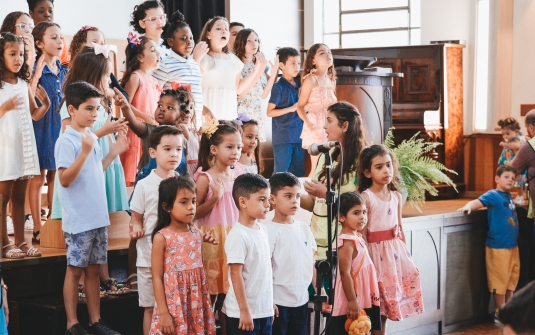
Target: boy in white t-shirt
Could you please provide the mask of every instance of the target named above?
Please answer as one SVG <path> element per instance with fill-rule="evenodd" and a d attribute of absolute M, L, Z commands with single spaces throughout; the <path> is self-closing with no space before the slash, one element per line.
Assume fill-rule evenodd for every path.
<path fill-rule="evenodd" d="M 239 219 L 227 236 L 225 247 L 227 262 L 230 268 L 229 275 L 230 288 L 224 301 L 222 312 L 227 315 L 227 335 L 271 335 L 274 311 L 273 298 L 273 285 L 271 263 L 271 258 L 266 227 L 257 220 L 265 218 L 269 210 L 269 186 L 267 180 L 260 175 L 247 173 L 237 177 L 234 183 L 232 193 L 234 201 L 239 210 Z"/>
<path fill-rule="evenodd" d="M 161 180 L 177 175 L 175 171 L 181 161 L 183 140 L 182 131 L 175 127 L 164 125 L 155 128 L 150 136 L 150 156 L 155 159 L 157 167 L 145 178 L 138 182 L 133 194 L 130 206 L 132 213 L 130 224 L 130 236 L 132 240 L 136 240 L 137 259 L 136 263 L 138 283 L 139 306 L 144 308 L 143 334 L 148 335 L 150 328 L 155 301 L 151 270 L 151 264 L 152 244 L 151 235 L 157 223 L 159 193 L 158 191 Z"/>
<path fill-rule="evenodd" d="M 275 212 L 273 220 L 266 224 L 271 252 L 271 260 L 273 271 L 273 290 L 274 302 L 278 310 L 278 315 L 273 322 L 273 335 L 307 335 L 309 293 L 308 288 L 312 281 L 314 270 L 314 254 L 317 246 L 309 225 L 293 219 L 300 205 L 300 183 L 297 177 L 287 171 L 274 174 L 269 180 L 271 192 L 270 202 Z"/>

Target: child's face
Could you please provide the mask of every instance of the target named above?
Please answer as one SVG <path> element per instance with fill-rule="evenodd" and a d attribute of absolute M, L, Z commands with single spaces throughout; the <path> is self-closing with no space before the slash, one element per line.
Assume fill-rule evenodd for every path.
<path fill-rule="evenodd" d="M 229 42 L 229 38 L 230 36 L 228 22 L 224 20 L 217 20 L 210 31 L 207 34 L 207 36 L 210 41 L 210 48 L 219 49 L 223 49 Z"/>
<path fill-rule="evenodd" d="M 313 59 L 313 66 L 314 64 L 317 69 L 326 69 L 333 65 L 333 59 L 332 54 L 330 49 L 324 45 L 323 45 L 318 48 L 318 49 Z"/>
<path fill-rule="evenodd" d="M 191 30 L 189 27 L 182 27 L 175 31 L 172 38 L 168 38 L 168 43 L 173 51 L 181 56 L 185 57 L 191 54 L 195 44 Z"/>
<path fill-rule="evenodd" d="M 78 109 L 74 108 L 74 106 L 70 105 L 68 107 L 69 114 L 71 115 L 71 122 L 81 127 L 92 128 L 96 122 L 98 118 L 98 108 L 100 108 L 100 103 L 101 99 L 96 97 L 88 99 L 79 105 Z"/>
<path fill-rule="evenodd" d="M 31 18 L 28 16 L 23 14 L 16 20 L 15 27 L 15 35 L 19 36 L 23 36 L 23 34 L 28 34 L 32 32 L 34 26 L 33 25 Z"/>
<path fill-rule="evenodd" d="M 180 111 L 179 105 L 177 100 L 171 96 L 161 96 L 159 100 L 158 106 L 155 112 L 154 116 L 156 121 L 161 125 L 174 125 L 178 124 L 182 113 Z"/>
<path fill-rule="evenodd" d="M 340 123 L 335 114 L 328 110 L 326 120 L 324 127 L 327 137 L 328 141 L 338 141 L 343 143 L 348 126 L 348 122 L 346 121 L 341 124 Z"/>
<path fill-rule="evenodd" d="M 235 166 L 239 159 L 240 158 L 243 145 L 242 144 L 242 140 L 240 135 L 237 131 L 233 133 L 224 135 L 223 134 L 221 143 L 217 146 L 212 145 L 210 148 L 212 155 L 220 162 L 226 166 Z"/>
<path fill-rule="evenodd" d="M 245 48 L 245 54 L 248 55 L 253 55 L 257 53 L 260 45 L 259 39 L 256 33 L 252 32 L 248 36 Z"/>
<path fill-rule="evenodd" d="M 364 173 L 367 178 L 371 178 L 373 182 L 382 185 L 386 185 L 391 183 L 393 178 L 393 169 L 392 158 L 388 153 L 384 155 L 378 155 L 373 158 L 371 162 L 371 170 L 365 170 Z"/>
<path fill-rule="evenodd" d="M 56 26 L 52 26 L 47 28 L 43 36 L 42 41 L 36 41 L 36 46 L 41 49 L 44 54 L 51 56 L 60 57 L 62 53 L 64 45 L 63 44 L 62 36 L 60 28 Z"/>
<path fill-rule="evenodd" d="M 193 221 L 196 211 L 196 194 L 188 189 L 180 189 L 177 193 L 175 201 L 172 208 L 169 213 L 172 219 L 181 223 L 189 224 Z"/>
<path fill-rule="evenodd" d="M 182 113 L 180 123 L 183 124 L 188 125 L 191 123 L 195 110 L 195 104 L 193 101 L 189 101 L 189 103 L 185 113 Z"/>
<path fill-rule="evenodd" d="M 144 20 L 139 21 L 140 26 L 146 30 L 146 35 L 151 36 L 160 36 L 163 32 L 163 27 L 167 24 L 167 19 L 163 9 L 160 7 L 156 8 L 152 8 L 145 11 L 145 16 Z"/>
<path fill-rule="evenodd" d="M 89 30 L 88 32 L 87 30 L 87 36 L 85 46 L 92 47 L 93 47 L 93 44 L 91 43 L 95 43 L 99 45 L 104 45 L 105 43 L 104 37 L 102 33 L 99 31 L 93 31 Z"/>
<path fill-rule="evenodd" d="M 509 128 L 502 128 L 501 131 L 502 135 L 504 140 L 509 142 L 513 140 L 516 136 L 518 136 L 519 131 L 517 130 L 513 130 Z"/>
<path fill-rule="evenodd" d="M 347 228 L 354 231 L 359 231 L 363 229 L 367 223 L 367 211 L 366 207 L 363 203 L 362 205 L 355 205 L 348 211 L 346 215 L 340 214 L 339 219 L 343 227 Z"/>
<path fill-rule="evenodd" d="M 149 40 L 144 46 L 142 54 L 139 57 L 139 61 L 141 62 L 141 66 L 149 70 L 154 70 L 158 68 L 160 61 L 160 54 L 158 50 L 158 46 L 153 40 Z"/>
<path fill-rule="evenodd" d="M 181 161 L 182 157 L 183 135 L 164 135 L 155 149 L 149 147 L 149 152 L 150 156 L 156 160 L 157 166 L 162 168 L 167 171 L 174 171 L 179 165 Z"/>
<path fill-rule="evenodd" d="M 230 36 L 229 37 L 229 50 L 233 52 L 233 48 L 236 37 L 239 32 L 244 29 L 242 26 L 233 26 L 233 27 L 229 29 Z"/>
<path fill-rule="evenodd" d="M 285 75 L 294 78 L 298 75 L 301 67 L 301 61 L 299 56 L 291 56 L 287 59 L 286 63 L 281 62 L 280 61 L 279 66 L 284 76 Z"/>
<path fill-rule="evenodd" d="M 500 191 L 506 192 L 510 192 L 513 188 L 515 184 L 516 180 L 516 174 L 511 171 L 506 171 L 501 174 L 501 176 L 495 176 L 495 181 L 497 185 L 497 189 Z"/>
<path fill-rule="evenodd" d="M 296 213 L 300 205 L 300 188 L 299 184 L 294 186 L 286 186 L 281 189 L 275 194 L 270 194 L 270 201 L 274 208 L 276 212 L 281 214 L 285 216 L 294 216 Z"/>
<path fill-rule="evenodd" d="M 242 153 L 247 153 L 245 154 L 253 153 L 257 146 L 258 146 L 259 140 L 259 129 L 257 125 L 253 124 L 247 124 L 242 128 L 243 130 L 242 141 L 243 144 Z"/>
<path fill-rule="evenodd" d="M 45 21 L 54 22 L 54 7 L 51 1 L 45 0 L 37 3 L 33 11 L 30 11 L 30 15 L 36 25 L 41 22 Z"/>
<path fill-rule="evenodd" d="M 270 192 L 269 188 L 265 188 L 267 189 L 262 189 L 257 192 L 250 195 L 248 199 L 244 197 L 240 197 L 239 201 L 240 207 L 240 211 L 244 211 L 247 215 L 256 219 L 265 219 L 269 211 L 269 202 Z"/>
<path fill-rule="evenodd" d="M 24 63 L 24 45 L 21 41 L 20 43 L 16 42 L 10 42 L 5 44 L 4 51 L 4 61 L 5 69 L 10 72 L 14 73 L 18 73 L 22 67 Z"/>

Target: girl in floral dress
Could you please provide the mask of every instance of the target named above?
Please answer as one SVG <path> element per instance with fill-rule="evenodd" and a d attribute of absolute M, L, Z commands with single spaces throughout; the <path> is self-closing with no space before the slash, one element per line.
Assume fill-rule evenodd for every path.
<path fill-rule="evenodd" d="M 498 127 L 502 134 L 504 141 L 500 142 L 500 145 L 503 149 L 498 162 L 499 166 L 505 166 L 510 165 L 511 162 L 520 148 L 526 141 L 520 130 L 520 126 L 518 121 L 511 117 L 498 121 Z M 518 187 L 518 192 L 514 202 L 520 205 L 524 205 L 525 201 L 524 196 L 524 189 L 528 180 L 527 171 L 524 171 L 519 174 L 518 180 L 515 186 Z"/>
<path fill-rule="evenodd" d="M 195 198 L 196 194 L 196 188 L 194 182 L 189 177 L 179 176 L 163 180 L 159 187 L 158 220 L 157 226 L 152 235 L 153 242 L 152 263 L 153 282 L 156 302 L 149 335 L 165 335 L 169 334 L 186 335 L 212 335 L 216 333 L 215 323 L 212 311 L 205 272 L 203 267 L 201 245 L 203 241 L 218 244 L 211 236 L 211 232 L 204 235 L 192 224 L 196 210 Z"/>
<path fill-rule="evenodd" d="M 401 223 L 401 197 L 394 183 L 397 182 L 397 177 L 394 173 L 397 169 L 395 157 L 384 145 L 372 145 L 362 151 L 358 168 L 358 189 L 365 201 L 368 212 L 369 223 L 362 231 L 362 235 L 367 242 L 371 258 L 376 269 L 380 296 L 380 303 L 382 330 L 373 332 L 375 334 L 386 334 L 386 320 L 399 321 L 424 312 L 422 293 L 419 272 L 414 263 L 405 243 L 405 239 Z"/>

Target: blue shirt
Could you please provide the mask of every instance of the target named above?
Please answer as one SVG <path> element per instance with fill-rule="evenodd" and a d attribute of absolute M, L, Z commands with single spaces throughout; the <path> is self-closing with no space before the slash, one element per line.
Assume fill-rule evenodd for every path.
<path fill-rule="evenodd" d="M 487 207 L 488 213 L 488 223 L 489 225 L 487 235 L 486 246 L 494 249 L 511 248 L 515 248 L 517 245 L 519 230 L 515 204 L 511 195 L 509 192 L 503 192 L 496 190 L 490 190 L 481 196 L 479 199 L 483 205 Z"/>
<path fill-rule="evenodd" d="M 299 144 L 303 142 L 300 137 L 303 127 L 303 122 L 298 115 L 296 111 L 281 116 L 272 118 L 272 145 L 285 144 Z M 283 109 L 294 105 L 298 100 L 300 85 L 296 80 L 296 86 L 294 86 L 283 77 L 281 77 L 273 86 L 269 103 L 275 104 L 277 109 Z"/>
<path fill-rule="evenodd" d="M 95 140 L 94 148 L 88 156 L 78 176 L 69 187 L 63 187 L 60 182 L 57 184 L 59 200 L 62 205 L 62 230 L 67 233 L 72 234 L 76 234 L 107 226 L 109 225 L 109 219 L 102 163 L 101 150 L 97 140 L 97 136 L 91 133 Z M 68 126 L 63 134 L 58 138 L 55 148 L 55 157 L 57 169 L 70 167 L 76 158 L 81 152 L 82 148 L 81 143 L 81 134 L 69 126 Z"/>

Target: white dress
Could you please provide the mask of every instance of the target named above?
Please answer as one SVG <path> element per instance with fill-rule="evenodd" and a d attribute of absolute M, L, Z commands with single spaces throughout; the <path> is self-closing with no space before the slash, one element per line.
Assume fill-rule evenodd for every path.
<path fill-rule="evenodd" d="M 0 106 L 16 95 L 22 97 L 23 103 L 18 109 L 7 112 L 0 119 L 0 181 L 16 180 L 26 178 L 31 178 L 35 175 L 40 174 L 36 143 L 30 110 L 28 91 L 28 83 L 18 77 L 18 82 L 14 85 L 4 82 L 3 86 L 0 90 Z"/>
<path fill-rule="evenodd" d="M 202 60 L 200 65 L 203 71 L 202 78 L 203 103 L 213 114 L 216 119 L 233 120 L 237 118 L 237 100 L 236 77 L 243 70 L 244 64 L 234 54 L 228 53 L 228 59 L 213 58 L 208 54 Z"/>

